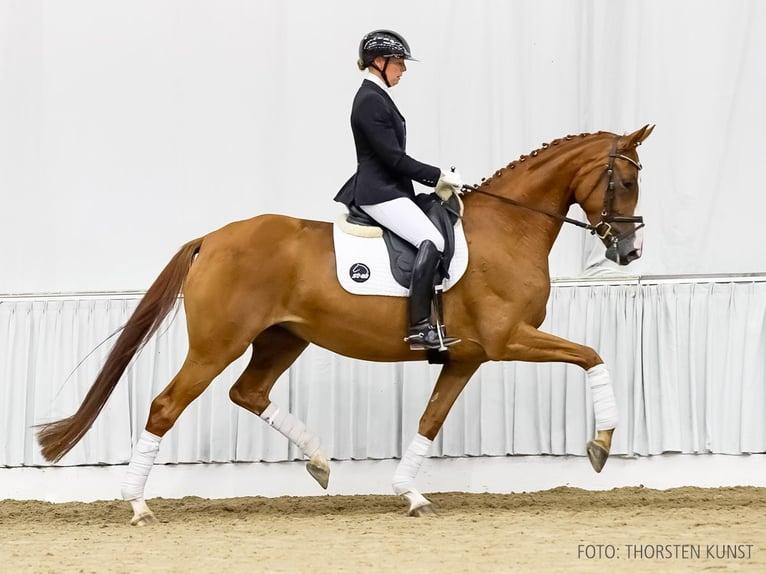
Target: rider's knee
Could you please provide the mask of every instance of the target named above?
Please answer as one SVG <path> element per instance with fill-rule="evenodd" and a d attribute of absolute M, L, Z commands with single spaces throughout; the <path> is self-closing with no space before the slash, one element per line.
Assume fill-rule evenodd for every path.
<path fill-rule="evenodd" d="M 435 234 L 427 238 L 425 238 L 415 247 L 419 248 L 421 244 L 425 241 L 431 241 L 434 245 L 439 253 L 443 254 L 445 247 L 445 243 L 443 237 L 439 234 Z"/>

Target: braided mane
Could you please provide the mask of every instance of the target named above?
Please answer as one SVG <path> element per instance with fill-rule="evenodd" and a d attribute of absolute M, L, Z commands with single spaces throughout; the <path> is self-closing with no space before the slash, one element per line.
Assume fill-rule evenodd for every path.
<path fill-rule="evenodd" d="M 524 162 L 531 158 L 535 158 L 550 147 L 557 146 L 563 142 L 567 142 L 577 138 L 586 138 L 590 136 L 605 134 L 609 132 L 601 131 L 593 133 L 583 133 L 576 135 L 568 135 L 561 138 L 554 139 L 549 143 L 545 142 L 538 148 L 525 155 L 523 154 L 516 160 L 512 161 L 506 166 L 499 169 L 488 178 L 482 178 L 478 187 L 479 189 L 487 187 L 495 180 L 500 177 L 507 170 L 514 170 L 519 164 Z"/>

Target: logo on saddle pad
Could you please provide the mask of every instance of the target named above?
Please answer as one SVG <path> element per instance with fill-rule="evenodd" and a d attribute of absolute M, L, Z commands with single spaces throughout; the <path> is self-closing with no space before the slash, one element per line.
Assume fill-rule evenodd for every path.
<path fill-rule="evenodd" d="M 386 246 L 382 237 L 363 237 L 352 235 L 342 230 L 336 223 L 333 227 L 333 234 L 336 262 L 336 277 L 345 291 L 355 294 L 366 295 L 408 296 L 410 290 L 402 286 L 394 279 Z M 444 291 L 448 290 L 464 275 L 468 262 L 468 251 L 462 225 L 458 223 L 455 227 L 455 252 L 450 265 L 450 278 L 444 282 Z"/>
<path fill-rule="evenodd" d="M 349 270 L 349 275 L 352 280 L 358 283 L 362 283 L 366 281 L 370 278 L 370 270 L 368 266 L 363 263 L 354 263 Z"/>

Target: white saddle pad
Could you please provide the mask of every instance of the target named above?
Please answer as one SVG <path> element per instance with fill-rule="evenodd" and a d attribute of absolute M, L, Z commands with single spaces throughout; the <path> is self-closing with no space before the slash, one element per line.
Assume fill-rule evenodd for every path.
<path fill-rule="evenodd" d="M 409 296 L 409 289 L 398 284 L 392 274 L 387 249 L 382 237 L 361 237 L 345 233 L 336 222 L 333 229 L 337 277 L 342 287 L 350 293 L 364 295 Z M 455 250 L 449 269 L 450 278 L 444 282 L 444 291 L 448 290 L 464 275 L 468 262 L 468 249 L 461 222 L 459 220 L 455 226 Z"/>

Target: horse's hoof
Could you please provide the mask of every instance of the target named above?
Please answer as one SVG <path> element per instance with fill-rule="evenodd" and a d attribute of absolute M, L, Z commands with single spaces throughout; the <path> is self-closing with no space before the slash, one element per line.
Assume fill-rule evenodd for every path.
<path fill-rule="evenodd" d="M 151 511 L 147 511 L 140 514 L 136 514 L 130 522 L 131 526 L 146 526 L 157 522 L 155 515 Z"/>
<path fill-rule="evenodd" d="M 600 473 L 604 466 L 609 456 L 609 450 L 599 439 L 595 439 L 588 442 L 586 446 L 586 451 L 592 466 L 597 473 Z"/>
<path fill-rule="evenodd" d="M 437 517 L 438 515 L 431 503 L 426 503 L 426 504 L 411 507 L 408 512 L 408 516 L 416 517 L 431 516 Z"/>
<path fill-rule="evenodd" d="M 330 470 L 326 459 L 323 454 L 317 452 L 306 464 L 306 468 L 309 473 L 318 483 L 323 489 L 327 489 L 329 481 Z"/>

